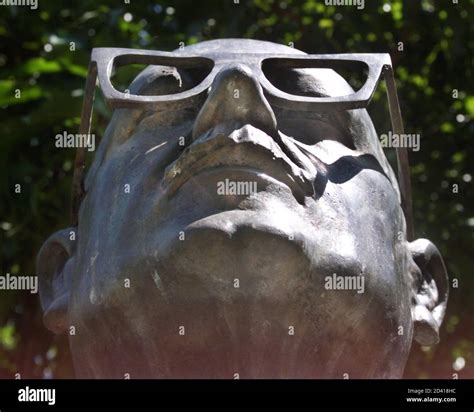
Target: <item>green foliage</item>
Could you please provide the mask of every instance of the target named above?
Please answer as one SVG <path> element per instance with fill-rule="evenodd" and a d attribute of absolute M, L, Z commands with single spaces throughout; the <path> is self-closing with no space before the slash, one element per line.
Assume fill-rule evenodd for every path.
<path fill-rule="evenodd" d="M 11 350 L 15 348 L 17 344 L 17 342 L 16 338 L 14 334 L 15 331 L 14 326 L 12 323 L 7 323 L 6 325 L 1 328 L 0 329 L 0 346 L 6 350 Z"/>
<path fill-rule="evenodd" d="M 416 236 L 430 238 L 438 245 L 446 261 L 451 277 L 459 280 L 459 288 L 451 290 L 450 303 L 439 346 L 433 350 L 414 348 L 406 372 L 408 377 L 451 377 L 453 360 L 464 358 L 466 363 L 459 375 L 474 378 L 474 305 L 474 279 L 471 275 L 474 218 L 472 181 L 473 145 L 468 143 L 473 134 L 474 98 L 472 59 L 474 55 L 473 24 L 474 0 L 462 0 L 456 5 L 449 1 L 421 0 L 365 1 L 364 11 L 350 6 L 325 6 L 323 0 L 241 0 L 237 5 L 231 0 L 210 0 L 198 3 L 191 0 L 123 2 L 107 1 L 56 2 L 52 0 L 40 0 L 38 10 L 21 7 L 0 7 L 0 170 L 0 239 L 1 273 L 35 274 L 34 257 L 46 237 L 55 230 L 69 225 L 69 196 L 74 152 L 54 150 L 54 135 L 65 130 L 75 131 L 79 121 L 81 102 L 90 51 L 93 47 L 110 46 L 173 50 L 182 42 L 189 44 L 208 39 L 230 37 L 254 38 L 290 44 L 309 53 L 390 52 L 393 58 L 406 131 L 422 134 L 421 151 L 411 153 Z M 43 330 L 36 297 L 2 292 L 0 296 L 0 376 L 10 376 L 17 370 L 25 376 L 70 376 L 71 371 L 65 339 L 57 341 Z M 377 127 L 386 130 L 388 125 L 381 91 L 378 91 L 371 111 Z M 100 134 L 110 113 L 99 98 L 94 128 Z M 59 356 L 46 356 L 56 346 Z M 21 184 L 21 194 L 14 193 L 15 184 Z M 459 185 L 459 193 L 452 193 L 454 184 Z M 453 99 L 453 90 L 458 90 L 458 97 Z"/>

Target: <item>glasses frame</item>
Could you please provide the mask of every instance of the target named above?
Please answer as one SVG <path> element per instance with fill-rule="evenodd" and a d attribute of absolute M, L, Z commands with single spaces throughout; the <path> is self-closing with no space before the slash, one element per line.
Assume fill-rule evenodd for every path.
<path fill-rule="evenodd" d="M 171 109 L 180 109 L 195 106 L 208 91 L 217 75 L 226 65 L 235 64 L 236 56 L 252 69 L 264 92 L 265 96 L 271 105 L 285 109 L 316 112 L 339 111 L 367 108 L 371 101 L 381 78 L 385 80 L 390 115 L 393 133 L 400 135 L 404 133 L 403 124 L 390 54 L 384 53 L 322 54 L 232 53 L 203 53 L 198 55 L 187 53 L 185 49 L 174 52 L 169 52 L 120 48 L 93 48 L 86 81 L 79 132 L 90 136 L 95 90 L 98 80 L 106 103 L 112 108 L 128 108 L 148 110 Z M 290 94 L 282 91 L 272 85 L 263 72 L 262 64 L 269 61 L 280 68 L 315 68 L 340 69 L 352 63 L 363 63 L 368 69 L 368 76 L 362 88 L 350 95 L 335 97 L 310 97 Z M 210 71 L 203 81 L 191 89 L 171 95 L 144 96 L 121 92 L 114 88 L 111 82 L 111 78 L 114 68 L 130 64 L 174 66 L 180 69 L 199 67 L 207 67 Z M 413 239 L 412 203 L 408 156 L 406 148 L 397 148 L 398 181 L 401 195 L 401 205 L 405 215 L 408 241 Z M 74 168 L 72 198 L 72 215 L 73 225 L 77 225 L 80 204 L 85 195 L 84 179 L 86 147 L 77 148 Z"/>

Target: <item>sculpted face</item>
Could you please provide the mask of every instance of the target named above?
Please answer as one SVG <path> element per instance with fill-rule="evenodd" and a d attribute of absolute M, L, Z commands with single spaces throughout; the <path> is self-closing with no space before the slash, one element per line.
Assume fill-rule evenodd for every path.
<path fill-rule="evenodd" d="M 372 122 L 365 110 L 328 113 L 294 112 L 270 106 L 250 68 L 239 57 L 239 52 L 302 53 L 280 45 L 248 40 L 219 40 L 188 47 L 189 51 L 235 51 L 235 59 L 217 75 L 207 96 L 194 109 L 145 112 L 137 110 L 116 110 L 103 138 L 86 181 L 87 194 L 81 206 L 76 240 L 70 240 L 70 228 L 52 235 L 38 255 L 38 269 L 46 326 L 58 333 L 68 332 L 76 370 L 79 377 L 135 377 L 234 378 L 284 378 L 401 377 L 414 335 L 422 344 L 435 344 L 446 301 L 446 273 L 437 249 L 427 240 L 407 241 L 396 179 L 380 147 Z M 351 88 L 335 71 L 323 69 L 273 70 L 269 68 L 266 76 L 283 91 L 306 96 L 339 96 L 351 93 Z M 193 87 L 203 74 L 154 66 L 146 69 L 132 84 L 131 93 L 171 94 Z"/>

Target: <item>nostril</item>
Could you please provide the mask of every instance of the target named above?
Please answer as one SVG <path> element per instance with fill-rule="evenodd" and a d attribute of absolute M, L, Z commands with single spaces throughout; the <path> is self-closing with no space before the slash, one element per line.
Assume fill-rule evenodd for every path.
<path fill-rule="evenodd" d="M 250 67 L 240 64 L 224 67 L 214 80 L 209 90 L 208 96 L 196 119 L 193 130 L 193 139 L 197 138 L 210 129 L 222 123 L 231 123 L 239 127 L 250 124 L 274 136 L 277 129 L 275 116 L 269 104 L 264 95 L 258 79 L 258 75 L 252 72 Z"/>

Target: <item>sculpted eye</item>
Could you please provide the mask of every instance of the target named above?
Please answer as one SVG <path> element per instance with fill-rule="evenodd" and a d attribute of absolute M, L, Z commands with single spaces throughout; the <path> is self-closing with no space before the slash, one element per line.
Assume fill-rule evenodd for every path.
<path fill-rule="evenodd" d="M 139 94 L 142 95 L 163 95 L 179 93 L 187 89 L 178 71 L 174 68 L 170 67 L 168 67 L 161 69 L 156 73 L 146 76 L 146 81 L 140 89 Z"/>
<path fill-rule="evenodd" d="M 186 70 L 182 69 L 178 70 L 174 67 L 156 66 L 150 66 L 139 76 L 138 76 L 130 87 L 132 92 L 144 96 L 156 96 L 181 93 L 194 87 L 200 84 L 209 73 L 210 71 L 206 69 L 196 68 Z M 145 112 L 143 117 L 140 121 L 141 125 L 150 124 L 158 125 L 161 127 L 172 127 L 195 118 L 200 109 L 201 105 L 196 105 L 196 107 L 189 107 L 189 108 L 154 111 L 149 111 Z"/>
<path fill-rule="evenodd" d="M 146 96 L 156 96 L 180 93 L 191 89 L 200 84 L 209 73 L 211 68 L 203 67 L 184 69 L 179 69 L 169 66 L 147 66 L 135 64 L 118 67 L 111 78 L 112 84 L 116 89 L 122 92 L 128 91 L 134 94 Z"/>
<path fill-rule="evenodd" d="M 359 64 L 354 64 L 350 67 L 337 72 L 331 69 L 292 69 L 272 66 L 271 62 L 264 63 L 262 69 L 265 75 L 272 85 L 286 93 L 299 96 L 312 97 L 334 97 L 351 95 L 364 84 L 366 77 L 363 66 Z M 317 113 L 289 110 L 273 107 L 281 131 L 305 144 L 312 145 L 324 140 L 332 140 L 340 142 L 350 149 L 354 149 L 354 143 L 346 124 L 341 119 L 337 113 L 330 112 L 326 113 Z"/>
<path fill-rule="evenodd" d="M 262 71 L 271 84 L 282 91 L 293 95 L 311 97 L 325 97 L 329 96 L 334 97 L 350 95 L 361 88 L 366 82 L 368 73 L 365 65 L 361 63 L 351 62 L 337 70 L 321 68 L 309 68 L 297 69 L 281 67 L 275 67 L 275 64 L 270 61 L 265 61 L 262 66 Z"/>

